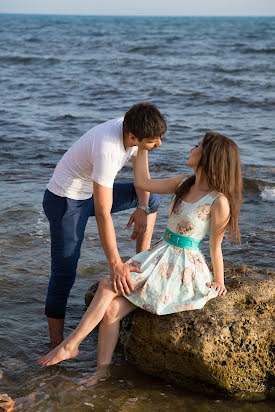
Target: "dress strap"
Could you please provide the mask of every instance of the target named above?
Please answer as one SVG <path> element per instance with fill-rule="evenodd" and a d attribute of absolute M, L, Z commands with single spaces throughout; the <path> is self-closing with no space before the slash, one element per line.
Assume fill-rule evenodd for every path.
<path fill-rule="evenodd" d="M 221 194 L 221 193 L 214 191 L 212 191 L 203 198 L 202 197 L 203 201 L 207 200 L 207 203 L 213 204 L 213 203 Z"/>

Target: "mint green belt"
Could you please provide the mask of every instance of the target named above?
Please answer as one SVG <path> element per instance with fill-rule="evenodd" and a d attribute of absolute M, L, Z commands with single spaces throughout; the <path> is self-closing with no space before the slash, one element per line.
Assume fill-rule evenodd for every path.
<path fill-rule="evenodd" d="M 165 235 L 164 233 L 163 239 L 168 243 L 174 246 L 176 246 L 182 248 L 194 250 L 200 250 L 199 248 L 200 240 L 190 237 L 179 235 L 171 231 L 167 228 L 166 227 Z"/>

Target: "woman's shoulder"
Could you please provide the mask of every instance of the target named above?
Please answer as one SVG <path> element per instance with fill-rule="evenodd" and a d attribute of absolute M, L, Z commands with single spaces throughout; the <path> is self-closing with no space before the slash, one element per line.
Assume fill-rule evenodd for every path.
<path fill-rule="evenodd" d="M 217 193 L 216 197 L 212 205 L 211 210 L 214 211 L 225 213 L 230 213 L 230 206 L 228 198 L 222 193 Z"/>

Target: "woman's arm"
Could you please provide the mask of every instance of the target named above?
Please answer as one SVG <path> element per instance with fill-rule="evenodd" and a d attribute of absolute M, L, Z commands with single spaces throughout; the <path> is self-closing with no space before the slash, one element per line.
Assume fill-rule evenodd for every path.
<path fill-rule="evenodd" d="M 148 163 L 148 155 L 146 150 L 139 149 L 137 155 L 134 168 L 135 176 L 135 187 L 142 190 L 154 193 L 161 194 L 166 194 L 175 193 L 178 185 L 185 175 L 181 175 L 163 179 L 151 179 L 150 177 Z"/>
<path fill-rule="evenodd" d="M 222 250 L 221 246 L 227 225 L 229 221 L 230 213 L 230 208 L 229 203 L 227 198 L 222 194 L 215 200 L 211 208 L 211 228 L 209 246 L 210 244 L 210 252 L 214 275 L 214 281 L 207 285 L 211 286 L 217 291 L 218 295 L 224 295 L 227 291 L 224 284 L 224 268 Z"/>

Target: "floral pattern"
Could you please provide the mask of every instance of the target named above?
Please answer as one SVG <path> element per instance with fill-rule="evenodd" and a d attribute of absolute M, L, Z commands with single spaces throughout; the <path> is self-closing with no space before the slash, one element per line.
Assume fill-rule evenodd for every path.
<path fill-rule="evenodd" d="M 140 307 L 143 309 L 154 314 L 156 314 L 156 309 L 154 308 L 155 307 L 149 304 L 144 304 Z"/>
<path fill-rule="evenodd" d="M 152 261 L 152 263 L 156 266 L 158 264 L 162 257 L 161 255 L 157 255 Z"/>
<path fill-rule="evenodd" d="M 183 271 L 181 272 L 181 276 L 182 284 L 185 286 L 189 286 L 193 280 L 194 278 L 194 274 L 193 270 L 189 267 L 185 267 Z"/>
<path fill-rule="evenodd" d="M 201 204 L 203 205 L 199 205 L 196 210 L 197 215 L 200 220 L 204 221 L 210 218 L 210 212 L 211 204 Z"/>
<path fill-rule="evenodd" d="M 183 221 L 179 222 L 176 228 L 176 233 L 180 235 L 189 236 L 191 236 L 192 235 L 194 231 L 194 227 L 193 223 L 187 220 L 181 220 Z"/>
<path fill-rule="evenodd" d="M 135 280 L 134 285 L 135 289 L 133 293 L 140 296 L 145 293 L 146 293 L 147 286 L 146 281 L 147 283 L 147 278 L 142 277 Z"/>
<path fill-rule="evenodd" d="M 186 311 L 194 309 L 192 303 L 193 302 L 190 302 L 181 304 L 175 306 L 176 312 Z"/>
<path fill-rule="evenodd" d="M 198 255 L 194 255 L 193 258 L 194 263 L 195 265 L 196 271 L 203 273 L 204 271 L 204 260 L 202 256 Z"/>
<path fill-rule="evenodd" d="M 136 255 L 127 262 L 131 265 L 140 269 L 142 273 L 131 272 L 131 277 L 136 289 L 130 296 L 126 296 L 127 299 L 137 306 L 149 312 L 160 315 L 164 315 L 177 312 L 191 310 L 200 309 L 211 299 L 217 296 L 217 292 L 212 288 L 207 287 L 207 283 L 213 281 L 213 276 L 202 253 L 196 250 L 182 248 L 170 245 L 163 238 L 147 251 L 142 252 Z M 192 204 L 185 202 L 181 202 L 175 212 L 171 213 L 173 200 L 169 206 L 170 214 L 167 224 L 167 228 L 172 231 L 181 235 L 195 238 L 201 240 L 210 229 L 210 221 L 211 217 L 210 212 L 212 203 L 220 194 L 216 192 L 212 192 L 197 202 Z"/>
<path fill-rule="evenodd" d="M 127 263 L 132 266 L 139 269 L 141 268 L 141 262 L 136 260 L 129 260 Z"/>
<path fill-rule="evenodd" d="M 163 263 L 158 267 L 158 271 L 161 277 L 165 279 L 169 279 L 172 274 L 175 266 L 174 263 L 166 262 L 164 263 Z"/>
<path fill-rule="evenodd" d="M 183 252 L 184 249 L 176 246 L 172 246 L 172 250 L 173 252 L 176 256 L 180 256 Z"/>

